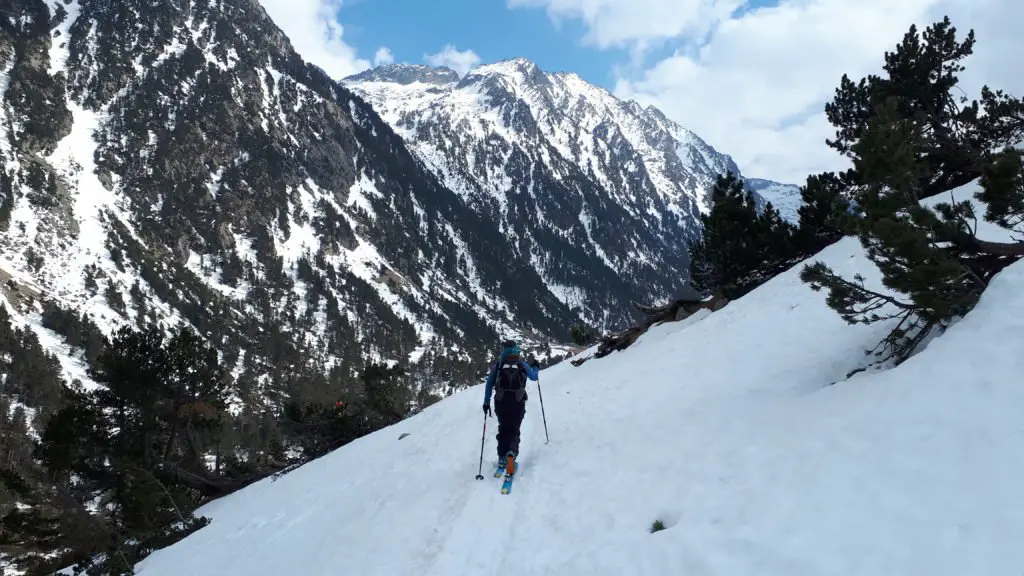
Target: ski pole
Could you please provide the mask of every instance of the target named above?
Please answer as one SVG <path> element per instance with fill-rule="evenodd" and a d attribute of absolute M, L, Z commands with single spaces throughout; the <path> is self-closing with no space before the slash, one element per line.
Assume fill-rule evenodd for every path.
<path fill-rule="evenodd" d="M 476 479 L 481 480 L 484 478 L 482 474 L 482 463 L 484 447 L 486 434 L 486 429 L 487 415 L 485 412 L 484 416 L 483 429 L 481 441 L 481 445 L 480 460 L 478 472 Z"/>
<path fill-rule="evenodd" d="M 543 397 L 538 376 L 537 384 L 540 403 L 542 411 L 542 418 L 544 425 L 545 434 L 546 440 L 545 444 L 549 443 L 548 431 L 546 423 L 546 416 L 544 410 Z"/>

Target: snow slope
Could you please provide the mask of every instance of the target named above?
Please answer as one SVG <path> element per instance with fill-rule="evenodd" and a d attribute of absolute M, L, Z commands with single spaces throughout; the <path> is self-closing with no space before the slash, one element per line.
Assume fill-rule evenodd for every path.
<path fill-rule="evenodd" d="M 761 179 L 747 178 L 746 183 L 749 188 L 754 191 L 758 211 L 760 212 L 769 201 L 778 212 L 783 219 L 795 225 L 799 225 L 799 209 L 803 204 L 800 187 L 792 184 L 783 184 Z"/>
<path fill-rule="evenodd" d="M 449 576 L 495 574 L 580 576 L 633 574 L 748 575 L 1017 574 L 1024 565 L 1024 507 L 1019 505 L 1024 476 L 1024 386 L 1024 261 L 1001 272 L 974 310 L 897 369 L 844 376 L 866 362 L 864 355 L 888 329 L 886 325 L 848 326 L 824 304 L 824 296 L 801 284 L 796 267 L 718 312 L 652 329 L 627 350 L 574 367 L 567 362 L 541 372 L 551 443 L 545 445 L 537 392 L 532 388 L 523 434 L 521 474 L 511 495 L 504 497 L 486 469 L 494 460 L 495 420 L 487 421 L 484 481 L 476 481 L 482 419 L 480 386 L 450 397 L 408 420 L 357 441 L 274 482 L 268 480 L 205 507 L 212 524 L 172 547 L 156 552 L 139 565 L 141 576 L 328 574 Z M 851 237 L 817 255 L 843 274 L 861 273 L 878 289 L 878 272 Z M 664 521 L 667 531 L 647 532 L 654 520 Z"/>

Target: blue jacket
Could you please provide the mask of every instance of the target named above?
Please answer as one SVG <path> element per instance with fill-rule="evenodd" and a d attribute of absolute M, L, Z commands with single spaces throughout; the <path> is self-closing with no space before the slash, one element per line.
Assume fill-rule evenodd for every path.
<path fill-rule="evenodd" d="M 489 404 L 490 402 L 493 389 L 495 383 L 498 370 L 504 359 L 504 354 L 493 366 L 488 376 L 486 383 L 484 404 Z M 537 381 L 539 377 L 539 368 L 530 367 L 525 361 L 520 360 L 518 364 L 520 368 L 524 370 L 529 380 Z"/>

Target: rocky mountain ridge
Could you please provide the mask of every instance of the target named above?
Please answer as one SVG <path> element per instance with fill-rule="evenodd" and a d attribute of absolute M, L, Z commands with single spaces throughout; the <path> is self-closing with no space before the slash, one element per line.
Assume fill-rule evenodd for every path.
<path fill-rule="evenodd" d="M 44 303 L 85 316 L 105 334 L 120 326 L 154 322 L 191 325 L 220 346 L 224 360 L 251 389 L 273 386 L 312 365 L 349 376 L 370 360 L 416 364 L 440 378 L 473 378 L 478 362 L 500 338 L 515 335 L 537 342 L 556 342 L 580 318 L 556 298 L 501 234 L 422 168 L 399 137 L 358 97 L 297 56 L 289 41 L 255 0 L 175 0 L 166 2 L 81 0 L 15 0 L 0 17 L 0 185 L 0 264 L 14 321 L 32 327 L 59 352 L 68 376 L 87 380 L 87 359 L 41 322 Z"/>
<path fill-rule="evenodd" d="M 403 64 L 384 65 L 343 79 L 344 84 L 365 98 L 433 173 L 483 217 L 492 219 L 525 258 L 532 262 L 563 303 L 579 311 L 590 323 L 600 326 L 625 322 L 629 302 L 654 301 L 687 293 L 688 241 L 699 235 L 699 216 L 710 209 L 710 190 L 718 174 L 741 171 L 729 155 L 721 153 L 653 107 L 625 101 L 571 73 L 547 73 L 527 59 L 517 58 L 479 66 L 462 77 L 449 68 Z M 756 180 L 775 186 L 776 190 L 792 193 L 797 187 Z"/>

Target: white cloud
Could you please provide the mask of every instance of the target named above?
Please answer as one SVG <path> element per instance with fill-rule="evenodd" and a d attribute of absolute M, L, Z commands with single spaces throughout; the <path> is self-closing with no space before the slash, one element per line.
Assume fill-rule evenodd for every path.
<path fill-rule="evenodd" d="M 1024 44 L 1015 24 L 1024 21 L 1024 3 L 1011 0 L 784 0 L 776 6 L 728 16 L 728 4 L 694 0 L 509 0 L 511 5 L 544 5 L 552 15 L 581 18 L 589 28 L 588 36 L 599 46 L 617 45 L 636 50 L 648 42 L 674 34 L 674 41 L 683 45 L 676 53 L 647 67 L 618 69 L 616 94 L 656 106 L 723 152 L 733 155 L 744 174 L 801 184 L 809 173 L 846 167 L 848 162 L 824 144 L 834 133 L 823 112 L 845 72 L 855 79 L 880 71 L 885 51 L 891 51 L 913 23 L 921 30 L 948 13 L 961 39 L 974 27 L 977 38 L 974 55 L 966 61 L 967 71 L 961 74 L 961 85 L 968 95 L 975 98 L 982 83 L 1024 96 L 1024 65 L 1018 60 Z M 671 8 L 682 1 L 687 17 L 644 25 L 627 11 L 641 2 L 647 13 L 667 18 Z"/>
<path fill-rule="evenodd" d="M 481 60 L 479 56 L 471 50 L 458 51 L 453 45 L 447 44 L 440 52 L 433 54 L 425 55 L 425 61 L 434 66 L 446 66 L 457 72 L 461 76 L 463 76 L 479 64 Z"/>
<path fill-rule="evenodd" d="M 703 35 L 718 22 L 726 18 L 745 2 L 741 0 L 508 0 L 508 7 L 544 7 L 555 22 L 572 17 L 582 20 L 590 29 L 584 41 L 602 48 L 632 44 L 642 45 L 683 35 Z"/>
<path fill-rule="evenodd" d="M 394 58 L 392 52 L 386 47 L 381 47 L 376 51 L 374 58 L 374 66 L 377 66 L 394 63 Z"/>
<path fill-rule="evenodd" d="M 343 41 L 344 28 L 336 17 L 342 5 L 342 0 L 259 0 L 276 25 L 281 28 L 288 37 L 296 51 L 306 60 L 324 69 L 331 77 L 338 79 L 370 68 L 370 61 L 358 57 L 355 49 Z"/>

